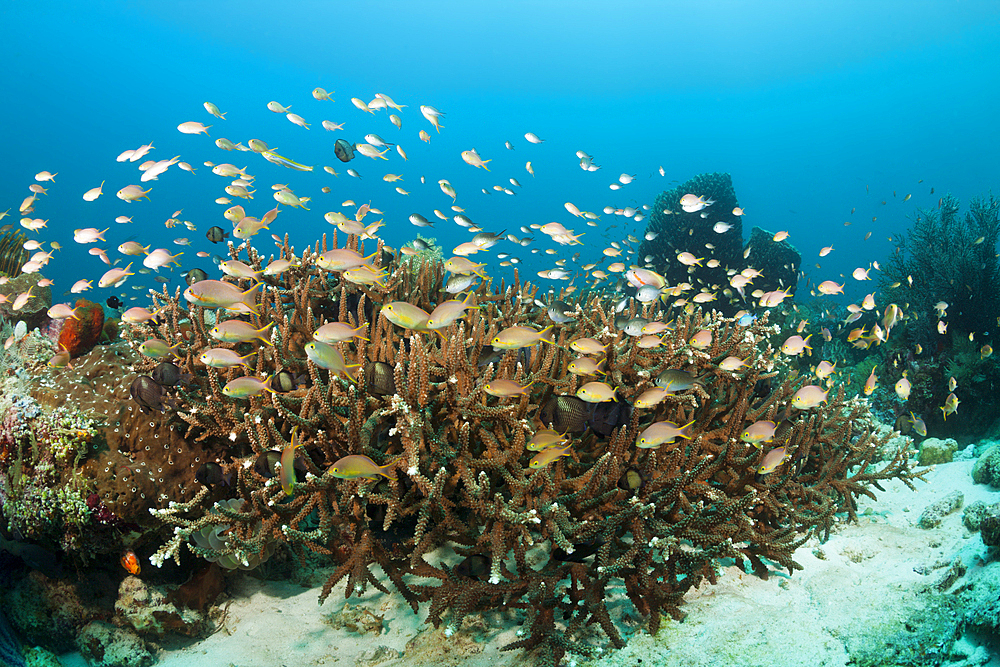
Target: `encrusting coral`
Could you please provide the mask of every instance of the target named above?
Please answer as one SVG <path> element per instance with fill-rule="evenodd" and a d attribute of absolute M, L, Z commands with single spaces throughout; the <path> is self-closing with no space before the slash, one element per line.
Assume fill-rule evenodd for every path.
<path fill-rule="evenodd" d="M 151 510 L 173 533 L 151 560 L 179 559 L 183 544 L 202 557 L 249 565 L 283 543 L 296 553 L 330 555 L 340 564 L 323 587 L 322 601 L 346 578 L 346 596 L 393 585 L 415 610 L 429 602 L 429 622 L 454 630 L 468 614 L 494 609 L 520 610 L 523 638 L 505 648 L 539 649 L 542 664 L 556 664 L 566 651 L 592 655 L 604 649 L 587 627 L 597 625 L 615 648 L 625 645 L 608 603 L 609 591 L 620 586 L 655 634 L 663 613 L 680 619 L 683 595 L 703 580 L 716 581 L 718 559 L 732 557 L 766 578 L 770 562 L 790 572 L 799 568 L 791 553 L 811 535 L 827 536 L 839 513 L 855 520 L 856 498 L 884 479 L 919 479 L 903 448 L 878 467 L 875 456 L 890 435 L 878 435 L 863 400 L 836 388 L 813 405 L 792 400 L 810 382 L 795 373 L 777 378 L 766 315 L 745 327 L 730 318 L 689 308 L 652 349 L 617 328 L 605 294 L 576 295 L 574 321 L 547 331 L 541 342 L 504 351 L 491 346 L 500 331 L 519 324 L 543 329 L 545 313 L 533 306 L 538 289 L 515 278 L 511 286 L 485 279 L 472 291 L 465 317 L 440 330 L 397 327 L 384 316 L 386 304 L 403 301 L 428 311 L 445 298 L 443 262 L 430 256 L 399 263 L 379 244 L 372 264 L 388 271 L 380 280 L 357 284 L 346 273 L 319 269 L 317 258 L 328 250 L 326 238 L 297 259 L 285 238 L 278 251 L 292 266 L 277 276 L 262 276 L 254 313 L 243 316 L 255 330 L 273 322 L 264 342 L 220 343 L 209 332 L 227 314 L 186 303 L 179 292 L 153 294 L 160 318 L 123 328 L 134 347 L 154 337 L 175 346 L 176 365 L 190 377 L 165 390 L 164 408 L 188 442 L 226 451 L 202 491 Z M 589 379 L 570 373 L 570 343 L 585 337 L 599 341 L 605 361 L 599 366 L 615 396 L 608 402 L 583 403 L 575 395 Z M 306 350 L 323 321 L 341 321 L 359 332 L 350 342 L 336 343 L 317 366 Z M 569 448 L 546 464 L 533 463 L 529 443 L 537 432 L 551 426 Z M 691 426 L 656 448 L 636 447 L 640 434 L 655 421 Z M 347 480 L 330 468 L 351 454 L 369 457 L 380 472 Z M 247 365 L 207 369 L 197 359 L 209 347 L 233 348 Z M 231 398 L 222 388 L 241 375 L 265 379 L 267 388 L 246 398 Z M 660 402 L 644 409 L 633 404 L 666 370 L 673 373 Z M 740 434 L 760 419 L 775 423 L 774 439 L 751 445 Z M 230 245 L 230 255 L 261 271 L 266 264 L 252 247 Z M 526 388 L 508 397 L 486 392 L 488 383 L 511 380 Z M 651 305 L 640 313 L 634 300 L 622 315 L 656 317 Z M 143 358 L 135 371 L 147 375 L 162 360 Z M 363 242 L 350 235 L 346 246 L 364 256 Z M 445 546 L 459 555 L 450 565 L 437 552 Z M 732 371 L 719 367 L 730 356 L 743 361 Z"/>

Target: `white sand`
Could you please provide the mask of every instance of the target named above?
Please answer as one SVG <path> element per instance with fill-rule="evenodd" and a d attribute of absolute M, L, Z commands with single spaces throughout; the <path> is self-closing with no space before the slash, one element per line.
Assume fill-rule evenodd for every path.
<path fill-rule="evenodd" d="M 970 535 L 961 522 L 961 510 L 948 516 L 940 527 L 925 531 L 914 526 L 924 508 L 956 489 L 964 493 L 966 506 L 975 501 L 1000 502 L 1000 493 L 970 481 L 971 460 L 937 466 L 914 493 L 898 482 L 888 483 L 876 503 L 864 497 L 859 502 L 859 514 L 870 508 L 876 514 L 862 517 L 860 525 L 841 526 L 824 545 L 813 539 L 794 554 L 803 571 L 776 573 L 765 582 L 729 566 L 717 585 L 706 584 L 686 597 L 687 619 L 681 623 L 665 620 L 657 638 L 638 631 L 625 648 L 600 661 L 578 659 L 577 664 L 707 667 L 847 666 L 846 643 L 868 635 L 872 629 L 904 619 L 926 602 L 918 592 L 940 580 L 947 568 L 939 567 L 922 576 L 914 567 L 950 563 L 958 554 L 969 569 L 958 585 L 973 579 L 984 570 L 976 561 L 987 553 L 978 534 Z M 160 652 L 158 664 L 163 667 L 261 667 L 323 665 L 457 665 L 479 667 L 527 664 L 521 651 L 500 653 L 499 647 L 515 639 L 516 624 L 496 613 L 449 636 L 423 623 L 426 613 L 414 614 L 398 595 L 386 596 L 371 589 L 365 597 L 347 600 L 385 618 L 381 635 L 332 628 L 329 621 L 344 607 L 343 582 L 322 607 L 317 604 L 319 590 L 247 578 L 230 605 L 223 630 L 189 647 Z M 61 657 L 67 667 L 85 667 L 79 654 Z"/>

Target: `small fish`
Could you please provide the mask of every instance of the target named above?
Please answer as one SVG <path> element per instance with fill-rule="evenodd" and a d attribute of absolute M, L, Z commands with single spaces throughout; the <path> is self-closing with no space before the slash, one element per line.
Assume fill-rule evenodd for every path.
<path fill-rule="evenodd" d="M 960 402 L 956 395 L 954 393 L 950 393 L 946 399 L 944 405 L 939 408 L 942 410 L 944 420 L 946 420 L 948 415 L 956 413 Z"/>
<path fill-rule="evenodd" d="M 908 379 L 904 377 L 897 381 L 894 388 L 897 395 L 902 401 L 908 400 L 912 389 L 911 384 Z"/>
<path fill-rule="evenodd" d="M 765 456 L 761 464 L 757 470 L 757 475 L 764 475 L 773 472 L 792 456 L 785 447 L 779 447 L 768 452 Z"/>
<path fill-rule="evenodd" d="M 803 410 L 815 407 L 827 401 L 827 396 L 828 392 L 823 391 L 821 387 L 814 385 L 808 385 L 801 388 L 793 395 L 791 403 L 796 409 Z"/>
<path fill-rule="evenodd" d="M 243 356 L 239 356 L 235 351 L 224 348 L 209 348 L 204 351 L 199 358 L 199 361 L 207 366 L 215 368 L 229 368 L 238 365 L 248 366 L 246 360 L 256 355 L 256 351 L 253 351 Z"/>
<path fill-rule="evenodd" d="M 298 427 L 296 426 L 292 431 L 290 443 L 283 448 L 280 457 L 280 467 L 278 476 L 282 489 L 287 496 L 293 496 L 296 479 L 294 464 L 295 456 L 295 449 L 303 445 L 302 441 L 296 442 Z"/>
<path fill-rule="evenodd" d="M 551 344 L 555 343 L 548 339 L 544 336 L 553 328 L 553 324 L 541 330 L 537 330 L 531 327 L 517 325 L 500 331 L 492 340 L 491 344 L 494 349 L 518 349 L 532 346 L 540 342 L 545 342 Z"/>
<path fill-rule="evenodd" d="M 379 467 L 372 459 L 363 455 L 348 455 L 335 462 L 327 472 L 334 477 L 342 479 L 375 479 L 380 475 L 390 480 L 395 478 L 387 472 L 394 467 L 395 461 Z"/>
<path fill-rule="evenodd" d="M 245 376 L 229 381 L 222 389 L 223 394 L 232 398 L 243 399 L 258 395 L 265 391 L 275 393 L 270 386 L 271 376 L 263 379 L 251 376 Z"/>
<path fill-rule="evenodd" d="M 176 126 L 179 132 L 190 135 L 203 133 L 208 136 L 207 130 L 212 126 L 206 126 L 199 122 L 195 121 L 188 121 Z"/>
<path fill-rule="evenodd" d="M 808 341 L 812 334 L 810 334 L 803 339 L 800 335 L 789 336 L 781 346 L 781 351 L 785 354 L 791 356 L 797 356 L 803 354 L 807 349 L 811 355 L 812 348 L 808 345 Z"/>
<path fill-rule="evenodd" d="M 106 181 L 102 181 L 101 185 L 97 187 L 93 188 L 89 190 L 83 195 L 83 199 L 88 202 L 93 201 L 100 197 L 103 193 L 103 186 Z"/>
<path fill-rule="evenodd" d="M 139 561 L 135 553 L 131 549 L 127 549 L 120 558 L 120 562 L 123 568 L 132 575 L 137 575 L 140 573 L 141 569 Z"/>
<path fill-rule="evenodd" d="M 182 344 L 180 342 L 170 347 L 165 341 L 157 339 L 148 339 L 139 345 L 138 351 L 145 356 L 155 359 L 162 359 L 171 355 L 176 356 L 175 350 Z"/>
<path fill-rule="evenodd" d="M 497 397 L 510 397 L 524 395 L 528 394 L 528 389 L 533 382 L 526 385 L 522 385 L 512 380 L 502 379 L 497 379 L 483 384 L 483 389 L 487 394 Z"/>
<path fill-rule="evenodd" d="M 653 423 L 641 432 L 636 441 L 636 446 L 640 448 L 657 448 L 663 444 L 671 444 L 678 436 L 687 439 L 692 439 L 690 427 L 694 424 L 693 420 L 683 426 L 678 426 L 676 423 L 668 421 L 661 421 Z"/>
<path fill-rule="evenodd" d="M 315 365 L 330 371 L 331 375 L 339 375 L 346 378 L 352 382 L 357 383 L 356 373 L 360 364 L 347 364 L 346 360 L 338 348 L 318 341 L 311 341 L 304 346 L 307 358 Z"/>
<path fill-rule="evenodd" d="M 772 441 L 775 433 L 776 426 L 775 422 L 767 420 L 761 420 L 754 423 L 744 430 L 740 439 L 755 446 L 760 450 L 762 443 L 768 443 Z"/>
<path fill-rule="evenodd" d="M 543 450 L 534 456 L 529 462 L 529 468 L 534 469 L 542 468 L 564 456 L 569 456 L 571 452 L 572 442 L 564 447 L 551 447 Z"/>
<path fill-rule="evenodd" d="M 604 382 L 595 382 L 587 382 L 577 390 L 576 395 L 580 399 L 589 403 L 599 403 L 611 401 L 617 401 L 616 390 Z"/>

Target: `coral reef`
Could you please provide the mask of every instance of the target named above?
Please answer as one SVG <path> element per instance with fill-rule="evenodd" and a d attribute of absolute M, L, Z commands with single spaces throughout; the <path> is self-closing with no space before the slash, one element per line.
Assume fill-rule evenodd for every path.
<path fill-rule="evenodd" d="M 48 320 L 47 311 L 52 304 L 51 288 L 47 286 L 39 287 L 37 274 L 19 274 L 0 286 L 0 293 L 9 298 L 0 304 L 0 317 L 13 322 L 22 321 L 26 323 L 29 330 L 35 329 Z M 15 311 L 13 307 L 16 297 L 20 294 L 30 291 L 32 296 L 21 308 Z"/>
<path fill-rule="evenodd" d="M 967 338 L 970 333 L 986 334 L 994 329 L 1000 312 L 1000 295 L 995 288 L 1000 280 L 1000 265 L 995 250 L 1000 234 L 1000 201 L 990 196 L 972 199 L 964 218 L 959 215 L 960 203 L 957 198 L 947 195 L 941 199 L 938 209 L 919 209 L 913 218 L 913 224 L 906 232 L 893 234 L 895 249 L 883 264 L 878 280 L 881 291 L 900 290 L 898 300 L 908 302 L 912 311 L 921 314 L 922 318 L 909 324 L 907 331 L 910 343 L 920 343 L 928 349 L 933 349 L 941 338 L 936 331 L 937 319 L 945 319 L 949 325 L 947 339 Z M 945 317 L 935 317 L 935 306 L 939 301 L 947 304 Z"/>
<path fill-rule="evenodd" d="M 728 173 L 709 173 L 698 175 L 673 189 L 662 192 L 655 197 L 645 232 L 656 234 L 655 238 L 641 242 L 638 253 L 639 258 L 651 255 L 653 268 L 666 277 L 669 284 L 677 284 L 699 278 L 709 284 L 722 281 L 726 277 L 724 268 L 689 267 L 677 261 L 677 253 L 684 251 L 695 252 L 709 244 L 715 249 L 705 249 L 705 257 L 718 259 L 723 267 L 742 268 L 747 265 L 743 257 L 742 218 L 732 213 L 738 201 Z M 714 203 L 704 209 L 710 217 L 704 218 L 701 211 L 687 212 L 682 209 L 680 201 L 685 194 L 694 194 Z M 731 225 L 722 235 L 712 230 L 716 221 Z"/>
<path fill-rule="evenodd" d="M 744 251 L 747 263 L 761 271 L 762 275 L 753 281 L 754 289 L 766 292 L 777 290 L 788 290 L 793 296 L 797 285 L 799 268 L 801 264 L 801 253 L 787 240 L 775 241 L 775 233 L 766 231 L 758 227 L 753 227 Z"/>
<path fill-rule="evenodd" d="M 92 667 L 147 667 L 153 664 L 154 658 L 141 639 L 132 632 L 103 621 L 94 621 L 81 628 L 79 639 L 79 650 Z"/>
<path fill-rule="evenodd" d="M 498 333 L 516 325 L 542 328 L 544 313 L 530 308 L 539 290 L 530 284 L 481 282 L 469 297 L 475 315 L 434 331 L 416 321 L 404 328 L 387 320 L 386 307 L 399 301 L 430 311 L 445 295 L 443 264 L 433 258 L 398 265 L 379 247 L 375 256 L 387 274 L 379 284 L 357 284 L 347 272 L 321 270 L 319 256 L 328 252 L 326 237 L 296 258 L 286 238 L 277 248 L 292 266 L 251 293 L 253 312 L 243 316 L 255 330 L 273 322 L 268 342 L 219 343 L 209 331 L 226 317 L 224 309 L 205 309 L 165 290 L 151 297 L 164 316 L 156 322 L 125 326 L 123 333 L 135 348 L 151 338 L 178 344 L 176 364 L 189 379 L 160 389 L 170 405 L 150 416 L 122 406 L 116 419 L 126 436 L 108 447 L 109 455 L 159 453 L 160 460 L 148 493 L 136 482 L 126 508 L 119 498 L 107 498 L 108 508 L 130 520 L 139 506 L 164 524 L 164 543 L 150 560 L 157 565 L 181 557 L 182 547 L 202 557 L 249 566 L 278 546 L 334 558 L 339 565 L 323 588 L 322 601 L 344 580 L 348 597 L 392 584 L 414 609 L 429 605 L 429 623 L 455 628 L 476 611 L 501 608 L 516 611 L 523 624 L 522 638 L 505 648 L 538 649 L 542 664 L 556 664 L 567 651 L 588 655 L 625 643 L 606 602 L 609 590 L 620 586 L 654 634 L 664 613 L 680 619 L 683 595 L 704 580 L 716 581 L 718 559 L 734 558 L 765 578 L 771 565 L 794 572 L 793 550 L 812 535 L 826 536 L 842 514 L 855 521 L 856 498 L 884 479 L 919 479 L 902 445 L 874 464 L 893 433 L 876 430 L 863 398 L 846 398 L 842 386 L 812 402 L 801 398 L 819 390 L 796 372 L 777 378 L 766 315 L 745 327 L 726 317 L 693 309 L 673 324 L 657 348 L 644 348 L 615 325 L 606 294 L 577 295 L 576 319 L 539 341 L 497 350 Z M 575 396 L 588 379 L 569 373 L 570 344 L 595 339 L 613 398 L 587 406 Z M 323 321 L 340 321 L 363 334 L 317 356 L 311 340 Z M 554 426 L 570 446 L 544 463 L 528 446 L 534 435 Z M 646 427 L 667 421 L 687 427 L 657 448 L 636 446 Z M 205 367 L 198 361 L 206 347 L 230 347 L 247 361 L 227 368 Z M 746 427 L 760 419 L 776 423 L 774 438 L 758 448 L 739 437 Z M 346 456 L 366 456 L 380 471 L 356 477 L 334 469 Z M 671 378 L 659 404 L 633 409 L 633 402 L 665 373 Z M 229 245 L 230 256 L 260 270 L 265 262 L 253 247 Z M 264 380 L 249 397 L 223 390 L 231 381 L 250 376 Z M 215 469 L 204 484 L 188 476 L 211 455 Z M 515 382 L 523 389 L 508 397 L 486 390 L 499 381 Z M 149 375 L 162 360 L 143 357 L 133 366 L 139 375 Z M 449 565 L 433 555 L 448 546 L 461 560 Z M 153 442 L 136 441 L 134 430 L 146 422 Z M 363 242 L 350 236 L 346 248 L 364 256 Z M 719 367 L 728 356 L 744 361 L 735 371 Z M 633 301 L 622 315 L 647 316 Z M 167 464 L 154 440 L 163 435 Z"/>
<path fill-rule="evenodd" d="M 801 254 L 786 240 L 775 240 L 775 235 L 755 226 L 745 247 L 742 240 L 742 218 L 730 175 L 725 173 L 700 174 L 671 190 L 662 192 L 655 198 L 645 235 L 637 256 L 650 258 L 645 265 L 664 275 L 668 284 L 699 283 L 721 291 L 725 297 L 714 304 L 723 313 L 730 314 L 751 303 L 749 291 L 759 294 L 780 289 L 795 291 Z M 727 271 L 738 272 L 751 267 L 760 272 L 744 293 L 730 288 L 730 276 Z M 698 196 L 703 201 L 687 210 L 680 203 L 683 196 Z M 688 251 L 697 256 L 698 262 L 692 265 L 679 261 L 678 254 Z"/>

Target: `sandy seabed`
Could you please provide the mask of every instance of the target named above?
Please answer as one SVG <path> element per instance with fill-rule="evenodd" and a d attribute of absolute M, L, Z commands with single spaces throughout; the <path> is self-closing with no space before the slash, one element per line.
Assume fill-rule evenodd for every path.
<path fill-rule="evenodd" d="M 766 582 L 733 566 L 725 568 L 716 586 L 705 583 L 686 597 L 684 622 L 665 620 L 656 638 L 635 627 L 627 647 L 598 659 L 567 656 L 562 664 L 583 666 L 758 667 L 837 667 L 850 665 L 850 648 L 880 640 L 918 615 L 939 593 L 935 587 L 958 557 L 967 570 L 944 594 L 971 584 L 1000 564 L 983 544 L 980 535 L 964 528 L 961 510 L 948 515 L 938 527 L 927 530 L 915 527 L 922 510 L 957 489 L 964 494 L 964 507 L 976 501 L 1000 503 L 1000 492 L 971 481 L 972 460 L 938 465 L 913 492 L 897 480 L 887 483 L 877 502 L 864 497 L 859 500 L 860 523 L 839 526 L 824 544 L 813 538 L 794 554 L 803 571 L 773 573 Z M 518 626 L 511 615 L 487 614 L 449 635 L 424 623 L 426 609 L 415 615 L 398 595 L 386 596 L 371 588 L 365 596 L 344 599 L 342 582 L 322 607 L 317 604 L 319 590 L 284 582 L 262 582 L 246 576 L 229 601 L 223 628 L 202 641 L 158 653 L 157 667 L 257 667 L 347 665 L 500 667 L 535 663 L 522 651 L 500 652 L 500 647 L 517 639 Z M 970 658 L 945 664 L 1000 666 L 1000 640 L 985 638 L 982 645 L 959 646 Z M 65 667 L 87 667 L 79 653 L 59 657 Z"/>

